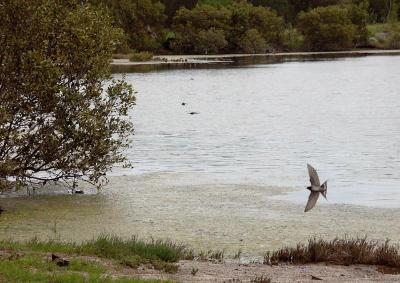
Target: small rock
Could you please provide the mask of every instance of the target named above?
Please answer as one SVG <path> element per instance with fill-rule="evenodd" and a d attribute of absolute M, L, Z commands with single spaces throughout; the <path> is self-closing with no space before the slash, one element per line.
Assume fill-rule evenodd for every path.
<path fill-rule="evenodd" d="M 84 194 L 84 191 L 82 190 L 75 190 L 75 194 Z"/>
<path fill-rule="evenodd" d="M 311 275 L 311 279 L 314 280 L 324 280 L 320 278 L 315 276 Z"/>
<path fill-rule="evenodd" d="M 63 258 L 55 254 L 51 254 L 52 261 L 56 263 L 57 265 L 61 267 L 68 266 L 69 264 L 69 260 Z"/>

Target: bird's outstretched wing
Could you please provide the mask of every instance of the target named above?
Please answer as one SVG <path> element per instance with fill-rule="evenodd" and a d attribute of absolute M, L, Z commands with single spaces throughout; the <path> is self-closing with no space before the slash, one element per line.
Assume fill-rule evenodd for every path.
<path fill-rule="evenodd" d="M 320 184 L 320 183 L 318 175 L 316 171 L 311 165 L 307 164 L 308 172 L 309 172 L 310 180 L 312 186 L 318 186 L 319 188 Z"/>
<path fill-rule="evenodd" d="M 320 192 L 311 192 L 309 196 L 309 198 L 304 212 L 306 212 L 312 209 L 315 205 L 319 197 Z"/>

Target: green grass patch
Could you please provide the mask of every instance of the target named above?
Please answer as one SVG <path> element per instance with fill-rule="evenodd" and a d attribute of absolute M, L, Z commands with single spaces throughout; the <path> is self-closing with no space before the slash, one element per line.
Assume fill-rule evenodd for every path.
<path fill-rule="evenodd" d="M 71 258 L 68 266 L 62 267 L 57 266 L 54 262 L 41 254 L 26 254 L 16 258 L 3 258 L 0 262 L 0 282 L 55 282 L 63 283 L 68 282 L 127 282 L 137 283 L 162 282 L 157 280 L 143 280 L 124 277 L 114 278 L 106 273 L 110 270 L 98 263 L 90 261 L 86 261 L 78 258 Z"/>
<path fill-rule="evenodd" d="M 183 245 L 176 244 L 170 241 L 156 240 L 145 241 L 134 237 L 129 239 L 125 239 L 115 236 L 102 235 L 95 239 L 78 244 L 74 243 L 66 243 L 55 240 L 41 241 L 36 238 L 26 242 L 0 241 L 0 249 L 7 249 L 17 251 L 44 252 L 49 253 L 59 253 L 73 255 L 82 255 L 95 256 L 114 260 L 120 264 L 133 268 L 136 268 L 142 264 L 151 265 L 155 268 L 163 270 L 172 273 L 177 271 L 177 267 L 174 263 L 182 259 L 193 259 L 193 251 L 187 248 Z M 84 267 L 84 263 L 75 261 L 71 262 L 71 267 Z M 92 269 L 92 266 L 87 267 Z"/>
<path fill-rule="evenodd" d="M 40 255 L 29 254 L 16 259 L 6 259 L 0 260 L 0 282 L 119 282 L 104 274 L 105 268 L 91 262 L 87 262 L 77 259 L 73 259 L 68 267 L 59 267 L 53 262 L 44 258 Z M 120 281 L 123 282 L 148 282 L 134 279 L 129 281 Z"/>
<path fill-rule="evenodd" d="M 269 264 L 276 264 L 281 262 L 299 264 L 326 262 L 327 263 L 341 265 L 361 264 L 372 265 L 378 265 L 396 268 L 400 268 L 400 253 L 399 246 L 390 244 L 388 240 L 384 242 L 370 241 L 365 238 L 346 238 L 342 239 L 336 238 L 329 241 L 321 239 L 311 238 L 307 245 L 300 243 L 295 247 L 288 247 L 280 249 L 271 253 L 267 253 L 264 259 L 264 263 Z"/>

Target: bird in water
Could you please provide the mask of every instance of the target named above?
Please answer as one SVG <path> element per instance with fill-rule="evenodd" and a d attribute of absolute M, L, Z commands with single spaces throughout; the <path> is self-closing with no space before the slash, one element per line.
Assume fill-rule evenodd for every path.
<path fill-rule="evenodd" d="M 312 209 L 315 205 L 318 199 L 321 193 L 326 200 L 327 191 L 327 181 L 326 181 L 321 185 L 320 186 L 320 181 L 318 175 L 316 171 L 311 165 L 307 164 L 308 171 L 310 179 L 311 186 L 307 187 L 306 189 L 310 190 L 310 193 L 309 198 L 307 204 L 305 208 L 305 212 L 306 212 Z"/>

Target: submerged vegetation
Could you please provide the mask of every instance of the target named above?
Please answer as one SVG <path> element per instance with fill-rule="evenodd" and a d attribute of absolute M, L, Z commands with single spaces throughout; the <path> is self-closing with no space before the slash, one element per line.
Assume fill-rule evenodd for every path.
<path fill-rule="evenodd" d="M 288 247 L 280 249 L 271 253 L 267 253 L 264 259 L 264 263 L 269 264 L 285 263 L 300 264 L 315 263 L 324 262 L 339 265 L 363 264 L 370 265 L 379 265 L 396 268 L 400 268 L 400 250 L 398 245 L 390 244 L 388 239 L 385 242 L 371 241 L 366 238 L 346 238 L 342 239 L 338 238 L 329 241 L 315 238 L 311 238 L 307 245 L 299 243 L 296 247 Z"/>

